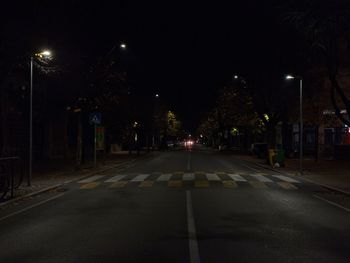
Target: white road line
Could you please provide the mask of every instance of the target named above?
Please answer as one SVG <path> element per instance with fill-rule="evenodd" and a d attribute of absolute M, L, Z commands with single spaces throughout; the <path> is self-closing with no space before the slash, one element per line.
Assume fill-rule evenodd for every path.
<path fill-rule="evenodd" d="M 188 228 L 189 242 L 190 262 L 193 263 L 200 263 L 200 259 L 199 252 L 197 236 L 196 231 L 195 223 L 193 213 L 192 200 L 190 191 L 186 190 L 186 196 L 187 216 L 187 222 Z"/>
<path fill-rule="evenodd" d="M 272 175 L 272 176 L 281 180 L 284 181 L 292 183 L 301 183 L 301 182 L 289 177 L 281 175 Z"/>
<path fill-rule="evenodd" d="M 243 166 L 255 172 L 260 172 L 260 170 L 254 168 L 244 164 L 243 164 L 241 161 L 239 165 Z"/>
<path fill-rule="evenodd" d="M 347 212 L 350 212 L 350 209 L 340 205 L 334 202 L 328 200 L 316 195 L 313 195 L 314 197 L 328 203 L 344 210 Z"/>
<path fill-rule="evenodd" d="M 106 183 L 117 182 L 126 177 L 128 175 L 117 175 L 105 181 L 104 182 Z"/>
<path fill-rule="evenodd" d="M 40 202 L 27 207 L 12 213 L 0 218 L 0 222 L 1 221 L 5 219 L 21 213 L 29 210 L 33 208 L 41 205 L 48 202 L 58 198 L 64 195 L 66 193 L 62 193 L 45 200 L 44 200 Z"/>
<path fill-rule="evenodd" d="M 184 174 L 183 175 L 183 181 L 192 181 L 196 178 L 195 177 L 193 173 L 186 173 Z"/>
<path fill-rule="evenodd" d="M 88 183 L 93 182 L 102 178 L 103 177 L 105 176 L 103 175 L 96 175 L 91 177 L 78 181 L 78 183 Z"/>
<path fill-rule="evenodd" d="M 246 182 L 247 180 L 241 176 L 237 174 L 228 174 L 228 175 L 232 180 L 237 181 L 242 181 Z"/>
<path fill-rule="evenodd" d="M 139 174 L 139 175 L 132 179 L 131 182 L 139 182 L 143 181 L 151 175 L 147 174 Z"/>
<path fill-rule="evenodd" d="M 208 181 L 221 181 L 220 177 L 216 174 L 212 173 L 207 173 L 206 176 Z"/>
<path fill-rule="evenodd" d="M 157 179 L 157 181 L 164 181 L 162 182 L 166 181 L 169 181 L 172 176 L 172 174 L 161 174 Z"/>
<path fill-rule="evenodd" d="M 273 182 L 272 180 L 264 176 L 257 174 L 250 174 L 250 176 L 254 177 L 256 179 L 261 182 Z"/>

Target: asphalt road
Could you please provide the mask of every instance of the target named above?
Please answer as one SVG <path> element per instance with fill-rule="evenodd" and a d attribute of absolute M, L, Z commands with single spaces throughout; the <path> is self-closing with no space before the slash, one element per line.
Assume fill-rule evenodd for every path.
<path fill-rule="evenodd" d="M 6 208 L 0 211 L 0 262 L 159 262 L 166 263 L 177 262 L 181 263 L 270 262 L 333 262 L 350 262 L 350 213 L 342 206 L 328 202 L 321 196 L 328 194 L 327 190 L 292 176 L 286 176 L 240 161 L 232 156 L 223 155 L 201 147 L 197 147 L 191 151 L 180 150 L 158 153 L 123 169 L 113 169 L 77 182 Z"/>

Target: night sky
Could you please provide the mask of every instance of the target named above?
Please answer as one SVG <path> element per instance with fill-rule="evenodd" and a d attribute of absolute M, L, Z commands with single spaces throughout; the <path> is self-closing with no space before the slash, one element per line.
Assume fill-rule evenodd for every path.
<path fill-rule="evenodd" d="M 216 1 L 206 4 L 202 2 L 192 3 L 176 1 L 167 1 L 157 2 L 143 1 L 138 3 L 131 1 L 77 1 L 26 1 L 3 5 L 2 12 L 2 25 L 7 38 L 13 38 L 14 45 L 24 48 L 28 45 L 33 49 L 47 46 L 55 51 L 55 55 L 66 63 L 75 55 L 90 54 L 102 55 L 107 53 L 115 46 L 122 42 L 127 42 L 128 51 L 121 55 L 121 60 L 128 68 L 133 81 L 134 91 L 143 94 L 159 93 L 170 104 L 172 109 L 179 114 L 187 129 L 193 130 L 215 101 L 217 90 L 231 80 L 233 73 L 257 78 L 261 75 L 277 73 L 286 61 L 285 52 L 295 47 L 294 37 L 281 23 L 279 15 L 281 4 L 265 1 L 228 1 L 232 4 L 221 4 Z M 17 44 L 16 38 L 19 34 L 24 40 Z"/>

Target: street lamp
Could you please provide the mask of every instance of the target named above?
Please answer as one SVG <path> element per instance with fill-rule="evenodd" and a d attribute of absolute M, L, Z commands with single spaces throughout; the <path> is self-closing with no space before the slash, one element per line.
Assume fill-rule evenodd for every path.
<path fill-rule="evenodd" d="M 159 102 L 160 95 L 161 94 L 157 93 L 154 95 L 154 99 L 152 100 L 153 104 L 152 102 L 151 123 L 151 138 L 152 150 L 154 149 L 155 145 L 155 138 L 158 133 L 157 134 L 156 119 L 156 111 L 158 108 L 157 106 Z M 149 148 L 150 143 L 148 141 L 148 152 L 150 147 Z"/>
<path fill-rule="evenodd" d="M 300 87 L 299 94 L 299 104 L 300 108 L 299 109 L 300 115 L 299 134 L 299 172 L 301 176 L 303 173 L 303 168 L 302 164 L 303 158 L 303 80 L 301 76 L 286 75 L 285 78 L 287 80 L 291 80 L 298 79 L 299 81 L 299 89 Z"/>
<path fill-rule="evenodd" d="M 43 50 L 42 52 L 38 53 L 34 54 L 36 55 L 30 57 L 30 99 L 29 120 L 29 171 L 27 181 L 28 186 L 32 185 L 31 184 L 32 172 L 32 160 L 33 136 L 33 64 L 34 56 L 38 57 L 42 59 L 51 59 L 52 55 L 51 51 L 47 50 Z"/>
<path fill-rule="evenodd" d="M 246 81 L 245 78 L 236 74 L 232 76 L 234 77 L 232 78 L 236 81 L 237 80 L 239 80 L 241 84 L 246 85 Z M 245 85 L 244 88 L 246 88 Z"/>
<path fill-rule="evenodd" d="M 38 57 L 47 59 L 51 58 L 52 54 L 53 53 L 49 50 L 43 50 L 42 52 L 34 54 Z"/>
<path fill-rule="evenodd" d="M 120 48 L 125 49 L 127 48 L 125 47 L 127 47 L 125 43 L 121 43 L 120 46 Z"/>

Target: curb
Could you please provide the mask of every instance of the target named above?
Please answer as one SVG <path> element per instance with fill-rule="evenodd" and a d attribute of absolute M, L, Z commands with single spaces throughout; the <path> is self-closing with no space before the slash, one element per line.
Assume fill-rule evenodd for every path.
<path fill-rule="evenodd" d="M 145 158 L 149 156 L 147 155 L 144 157 L 136 159 L 126 162 L 110 167 L 106 168 L 96 171 L 91 172 L 87 174 L 85 174 L 77 178 L 70 180 L 44 188 L 34 192 L 5 201 L 0 203 L 0 208 L 13 203 L 20 201 L 29 197 L 32 197 L 58 188 L 64 185 L 75 182 L 95 174 L 107 171 L 111 169 L 113 169 L 121 167 L 125 165 L 127 166 L 137 161 L 147 159 Z"/>
<path fill-rule="evenodd" d="M 4 202 L 0 203 L 0 208 L 7 205 L 20 201 L 29 197 L 34 197 L 32 196 L 40 195 L 42 193 L 47 192 L 51 190 L 55 189 L 63 185 L 65 183 L 61 183 L 59 184 L 58 184 L 44 188 L 40 190 L 30 193 L 29 193 L 25 195 L 14 198 Z"/>
<path fill-rule="evenodd" d="M 325 184 L 319 183 L 313 180 L 299 176 L 294 175 L 290 175 L 286 173 L 264 165 L 250 161 L 244 160 L 242 160 L 254 164 L 262 168 L 270 170 L 275 172 L 281 174 L 289 176 L 293 176 L 306 181 L 328 189 L 337 192 L 339 192 L 346 195 L 350 196 L 350 192 Z M 243 159 L 237 158 L 241 160 Z"/>

